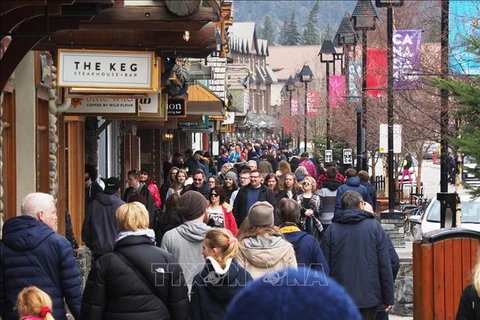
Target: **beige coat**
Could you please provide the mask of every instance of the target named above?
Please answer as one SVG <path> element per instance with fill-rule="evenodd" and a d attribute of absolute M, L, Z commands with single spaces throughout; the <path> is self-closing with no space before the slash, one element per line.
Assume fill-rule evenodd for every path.
<path fill-rule="evenodd" d="M 269 272 L 282 269 L 288 267 L 297 268 L 297 263 L 293 246 L 283 238 L 279 236 L 257 236 L 259 237 L 245 238 L 239 245 L 239 250 L 237 258 L 237 262 L 252 275 L 253 279 L 258 278 Z"/>

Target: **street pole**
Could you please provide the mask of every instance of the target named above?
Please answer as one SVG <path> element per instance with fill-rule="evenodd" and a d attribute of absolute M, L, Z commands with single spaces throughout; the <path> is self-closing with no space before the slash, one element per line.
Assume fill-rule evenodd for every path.
<path fill-rule="evenodd" d="M 329 68 L 329 64 L 327 61 L 326 66 L 326 107 L 327 111 L 326 118 L 327 116 L 326 123 L 326 149 L 330 151 L 330 103 L 329 98 L 330 94 L 329 89 L 329 74 L 330 76 Z"/>
<path fill-rule="evenodd" d="M 368 172 L 367 149 L 367 136 L 366 138 L 367 122 L 366 116 L 367 110 L 367 101 L 366 97 L 367 81 L 367 72 L 366 68 L 367 58 L 367 31 L 363 29 L 362 34 L 362 95 L 361 93 L 362 99 L 362 109 L 361 122 L 362 128 L 360 137 L 361 141 L 361 150 L 360 150 L 362 157 L 362 164 L 361 168 Z"/>
<path fill-rule="evenodd" d="M 305 82 L 305 93 L 304 110 L 304 117 L 305 115 L 304 122 L 304 152 L 307 152 L 307 82 Z"/>
<path fill-rule="evenodd" d="M 361 140 L 362 132 L 362 111 L 361 106 L 359 106 L 357 101 L 356 113 L 357 129 L 357 172 L 363 169 L 362 160 L 362 151 L 361 153 L 362 147 L 362 138 Z"/>
<path fill-rule="evenodd" d="M 289 90 L 290 96 L 290 113 L 289 111 L 290 117 L 290 122 L 292 118 L 292 91 L 294 90 L 290 91 Z M 293 145 L 292 136 L 292 132 L 293 128 L 291 127 L 290 126 L 289 137 L 289 143 Z"/>
<path fill-rule="evenodd" d="M 448 143 L 447 138 L 449 121 L 448 102 L 448 91 L 444 89 L 441 89 L 441 113 L 440 117 L 441 122 L 440 126 L 441 136 L 441 155 L 440 190 L 442 192 L 448 192 Z M 449 0 L 442 0 L 441 21 L 441 78 L 446 79 L 448 75 L 449 64 L 448 59 L 449 50 L 448 46 L 449 38 Z"/>
<path fill-rule="evenodd" d="M 395 191 L 393 151 L 394 151 L 393 127 L 394 123 L 393 78 L 393 9 L 390 5 L 387 9 L 387 46 L 388 68 L 388 85 L 387 89 L 388 105 L 388 175 L 389 183 L 388 188 L 389 210 L 389 214 L 394 212 Z"/>

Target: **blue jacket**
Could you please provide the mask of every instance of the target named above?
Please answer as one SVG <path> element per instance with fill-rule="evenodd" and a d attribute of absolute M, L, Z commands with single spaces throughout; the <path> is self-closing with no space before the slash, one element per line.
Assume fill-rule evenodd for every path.
<path fill-rule="evenodd" d="M 284 236 L 294 247 L 297 263 L 299 267 L 302 266 L 323 271 L 324 274 L 329 275 L 330 269 L 323 253 L 318 244 L 317 240 L 311 235 L 303 231 L 285 232 L 281 228 L 280 230 Z"/>
<path fill-rule="evenodd" d="M 79 319 L 82 295 L 80 274 L 76 264 L 71 244 L 63 237 L 56 233 L 47 225 L 29 216 L 18 216 L 7 221 L 3 228 L 3 239 L 0 243 L 0 312 L 3 320 L 18 319 L 18 314 L 14 309 L 18 293 L 25 287 L 34 285 L 46 292 L 51 297 L 53 305 L 53 317 L 57 320 L 66 320 L 64 297 L 74 318 Z"/>
<path fill-rule="evenodd" d="M 360 178 L 356 177 L 351 177 L 346 179 L 345 184 L 342 185 L 337 189 L 336 200 L 335 210 L 341 209 L 341 199 L 344 193 L 348 191 L 355 191 L 359 192 L 362 196 L 363 200 L 369 203 L 373 206 L 372 201 L 369 194 L 368 193 L 367 189 L 362 184 L 361 186 Z"/>
<path fill-rule="evenodd" d="M 394 298 L 392 267 L 389 251 L 388 239 L 379 222 L 375 220 L 372 214 L 359 209 L 337 210 L 330 226 L 325 232 L 321 246 L 325 255 L 327 262 L 330 267 L 330 276 L 344 286 L 355 302 L 358 308 L 371 308 L 380 304 L 393 306 Z"/>

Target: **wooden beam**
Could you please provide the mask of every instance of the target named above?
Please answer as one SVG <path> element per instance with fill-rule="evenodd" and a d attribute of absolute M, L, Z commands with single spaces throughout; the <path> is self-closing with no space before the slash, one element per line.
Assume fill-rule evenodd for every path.
<path fill-rule="evenodd" d="M 12 37 L 12 40 L 4 55 L 0 61 L 0 89 L 2 92 L 4 88 L 14 70 L 26 54 L 38 43 L 45 37 L 42 34 L 37 36 L 27 37 Z M 50 18 L 50 30 L 54 32 L 58 30 L 78 28 L 79 23 L 84 17 L 66 17 L 56 16 Z M 26 21 L 19 26 L 18 31 L 21 33 L 32 33 L 34 32 L 40 34 L 45 32 L 44 27 L 40 22 L 43 21 L 43 16 L 38 17 Z"/>
<path fill-rule="evenodd" d="M 6 0 L 2 0 L 1 2 L 0 0 L 0 16 L 2 16 L 10 11 L 20 7 L 29 6 L 42 6 L 46 4 L 46 0 L 16 0 L 10 1 Z"/>
<path fill-rule="evenodd" d="M 2 35 L 10 32 L 16 27 L 26 20 L 39 16 L 45 15 L 45 5 L 37 5 L 35 6 L 23 6 L 17 7 L 9 11 L 1 16 L 0 25 L 0 32 Z M 72 4 L 74 0 L 58 0 L 54 2 L 50 2 L 48 9 L 48 15 L 60 15 L 62 5 L 68 4 Z"/>

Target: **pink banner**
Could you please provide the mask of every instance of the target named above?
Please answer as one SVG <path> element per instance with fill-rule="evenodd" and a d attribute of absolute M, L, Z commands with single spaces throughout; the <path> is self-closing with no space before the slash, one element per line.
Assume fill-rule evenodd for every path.
<path fill-rule="evenodd" d="M 293 116 L 297 116 L 299 114 L 298 109 L 298 100 L 294 99 L 292 99 L 291 102 L 291 115 Z"/>
<path fill-rule="evenodd" d="M 307 94 L 307 116 L 316 116 L 318 112 L 319 108 L 320 97 L 318 91 L 308 91 Z"/>
<path fill-rule="evenodd" d="M 387 49 L 367 49 L 367 61 L 366 65 L 367 77 L 367 95 L 374 98 L 384 96 L 386 95 L 387 83 L 388 83 L 387 72 Z"/>
<path fill-rule="evenodd" d="M 333 75 L 329 77 L 329 107 L 332 109 L 338 108 L 340 104 L 344 103 L 345 101 L 346 87 L 345 80 L 345 76 L 343 75 Z"/>
<path fill-rule="evenodd" d="M 293 133 L 295 130 L 295 124 L 292 118 L 286 117 L 288 118 L 284 118 L 283 121 L 284 133 L 287 134 Z"/>

